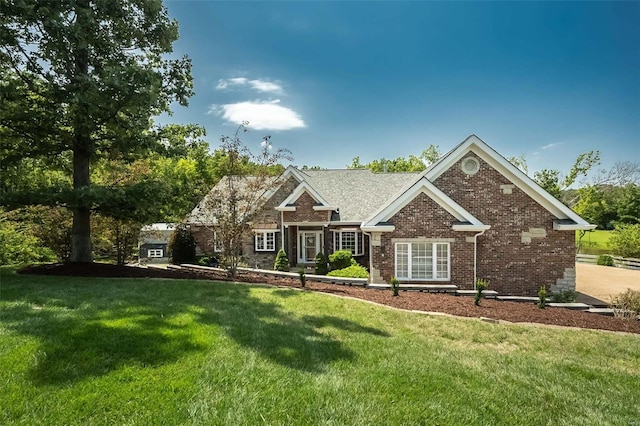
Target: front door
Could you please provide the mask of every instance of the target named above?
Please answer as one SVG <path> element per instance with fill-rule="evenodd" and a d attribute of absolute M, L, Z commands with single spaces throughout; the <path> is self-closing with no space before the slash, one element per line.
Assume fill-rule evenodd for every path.
<path fill-rule="evenodd" d="M 298 252 L 298 263 L 313 263 L 316 255 L 321 251 L 321 247 L 322 231 L 299 231 Z"/>

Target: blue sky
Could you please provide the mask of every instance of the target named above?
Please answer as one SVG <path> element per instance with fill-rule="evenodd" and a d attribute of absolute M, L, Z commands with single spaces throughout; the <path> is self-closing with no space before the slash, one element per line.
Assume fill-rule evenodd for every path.
<path fill-rule="evenodd" d="M 199 123 L 207 128 L 207 139 L 214 149 L 221 135 L 231 135 L 240 121 L 249 120 L 251 131 L 242 138 L 251 147 L 258 148 L 263 135 L 271 134 L 273 146 L 291 149 L 295 165 L 317 165 L 328 168 L 343 168 L 357 155 L 364 162 L 383 157 L 417 155 L 431 144 L 438 144 L 443 154 L 473 132 L 505 156 L 525 155 L 531 172 L 545 167 L 568 170 L 579 153 L 600 148 L 603 168 L 624 160 L 640 160 L 640 2 L 232 2 L 168 0 L 169 15 L 180 23 L 180 39 L 173 45 L 176 54 L 192 57 L 195 94 L 188 108 L 176 107 L 170 121 Z"/>

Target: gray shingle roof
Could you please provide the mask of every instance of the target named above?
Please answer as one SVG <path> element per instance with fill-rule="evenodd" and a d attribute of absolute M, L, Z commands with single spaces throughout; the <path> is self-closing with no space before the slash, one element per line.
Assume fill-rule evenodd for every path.
<path fill-rule="evenodd" d="M 370 216 L 381 207 L 389 202 L 418 177 L 419 173 L 374 173 L 368 169 L 338 169 L 334 170 L 306 170 L 301 172 L 307 181 L 331 206 L 339 208 L 339 217 L 341 222 L 362 222 Z"/>

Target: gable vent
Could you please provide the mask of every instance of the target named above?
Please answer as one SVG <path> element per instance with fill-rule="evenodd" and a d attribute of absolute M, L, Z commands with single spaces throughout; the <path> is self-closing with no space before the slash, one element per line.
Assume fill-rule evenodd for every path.
<path fill-rule="evenodd" d="M 476 158 L 472 157 L 465 157 L 461 162 L 461 168 L 464 173 L 468 175 L 474 175 L 478 172 L 480 167 L 479 162 Z"/>

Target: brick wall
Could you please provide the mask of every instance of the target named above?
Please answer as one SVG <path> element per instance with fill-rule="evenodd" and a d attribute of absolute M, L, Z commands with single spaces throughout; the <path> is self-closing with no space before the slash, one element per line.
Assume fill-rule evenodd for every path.
<path fill-rule="evenodd" d="M 478 278 L 485 278 L 491 281 L 490 288 L 503 294 L 522 295 L 535 295 L 542 284 L 549 290 L 560 280 L 566 280 L 565 272 L 575 267 L 575 250 L 574 231 L 553 231 L 554 216 L 522 191 L 513 185 L 502 175 L 478 157 L 474 155 L 480 163 L 480 170 L 474 175 L 468 175 L 462 172 L 459 162 L 453 165 L 434 182 L 437 187 L 485 224 L 491 225 L 491 229 L 478 238 Z"/>
<path fill-rule="evenodd" d="M 296 211 L 292 211 L 284 212 L 284 222 L 328 222 L 330 213 L 325 210 L 313 210 L 313 206 L 316 205 L 316 201 L 306 192 L 303 192 L 301 196 L 295 201 Z"/>
<path fill-rule="evenodd" d="M 381 234 L 381 245 L 372 247 L 373 264 L 378 275 L 387 283 L 395 274 L 395 242 L 399 239 L 421 238 L 449 242 L 450 246 L 451 277 L 450 281 L 427 281 L 423 283 L 440 283 L 453 284 L 462 288 L 473 289 L 473 244 L 466 242 L 466 237 L 473 234 L 466 232 L 456 232 L 451 229 L 452 224 L 456 219 L 425 194 L 421 193 L 404 207 L 389 220 L 396 227 L 395 231 Z"/>

